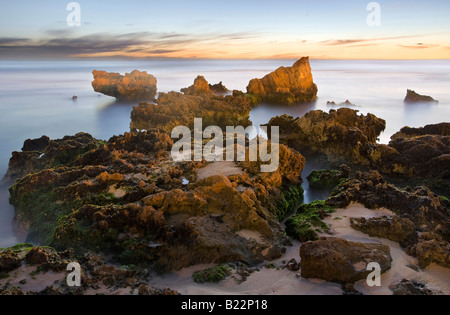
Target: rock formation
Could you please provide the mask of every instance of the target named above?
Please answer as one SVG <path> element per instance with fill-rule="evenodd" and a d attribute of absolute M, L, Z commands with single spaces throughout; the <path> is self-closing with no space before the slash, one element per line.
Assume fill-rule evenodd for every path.
<path fill-rule="evenodd" d="M 396 213 L 400 217 L 388 219 L 353 220 L 353 227 L 369 234 L 401 242 L 402 247 L 407 248 L 407 252 L 419 259 L 420 266 L 424 268 L 433 262 L 450 267 L 450 219 L 447 206 L 444 199 L 424 187 L 418 187 L 411 191 L 399 189 L 385 181 L 383 177 L 376 171 L 365 173 L 356 173 L 355 177 L 342 184 L 335 189 L 327 204 L 339 208 L 346 208 L 352 203 L 360 203 L 370 209 L 386 208 Z"/>
<path fill-rule="evenodd" d="M 210 84 L 209 86 L 212 93 L 220 95 L 226 94 L 230 92 L 223 84 L 221 81 L 220 83 L 212 85 Z"/>
<path fill-rule="evenodd" d="M 353 283 L 366 278 L 372 272 L 367 270 L 368 263 L 377 262 L 381 267 L 381 273 L 388 271 L 391 267 L 392 258 L 390 254 L 390 247 L 378 244 L 368 244 L 351 242 L 337 238 L 324 238 L 314 242 L 308 242 L 303 244 L 300 249 L 301 265 L 301 275 L 305 278 L 316 278 L 328 281 L 340 283 Z"/>
<path fill-rule="evenodd" d="M 210 86 L 206 79 L 202 76 L 198 76 L 194 81 L 193 85 L 187 88 L 182 89 L 181 92 L 185 94 L 185 95 L 196 96 L 212 96 L 213 94 L 210 89 Z"/>
<path fill-rule="evenodd" d="M 407 90 L 407 94 L 404 101 L 406 103 L 439 103 L 439 102 L 429 96 L 421 95 L 412 90 Z"/>
<path fill-rule="evenodd" d="M 312 111 L 300 118 L 296 118 L 286 115 L 272 118 L 267 126 L 280 126 L 280 141 L 306 155 L 324 155 L 328 161 L 334 163 L 346 163 L 368 168 L 377 169 L 380 173 L 405 180 L 419 179 L 423 183 L 442 195 L 450 196 L 450 171 L 448 166 L 450 162 L 450 136 L 448 136 L 448 124 L 430 125 L 420 129 L 404 128 L 394 136 L 389 145 L 380 144 L 376 142 L 380 134 L 385 128 L 387 122 L 371 114 L 365 115 L 357 115 L 358 111 L 346 108 L 331 110 L 328 114 L 321 111 Z"/>
<path fill-rule="evenodd" d="M 94 79 L 92 85 L 95 91 L 106 95 L 114 97 L 121 102 L 134 102 L 154 100 L 157 90 L 157 81 L 154 76 L 144 71 L 142 72 L 136 70 L 130 73 L 128 73 L 123 76 L 117 73 L 110 73 L 103 71 L 93 71 Z"/>
<path fill-rule="evenodd" d="M 280 141 L 297 150 L 306 154 L 315 153 L 321 153 L 326 155 L 331 160 L 366 165 L 370 164 L 369 154 L 372 148 L 376 145 L 376 141 L 380 134 L 385 129 L 386 125 L 385 121 L 371 114 L 366 115 L 358 115 L 358 111 L 346 108 L 342 108 L 337 110 L 332 110 L 328 113 L 319 110 L 309 112 L 303 117 L 294 119 L 293 117 L 286 115 L 272 118 L 267 126 L 280 126 Z"/>
<path fill-rule="evenodd" d="M 406 127 L 402 128 L 398 133 L 394 134 L 391 138 L 393 140 L 401 138 L 411 138 L 428 135 L 450 136 L 450 123 L 443 123 L 439 124 L 429 125 L 421 128 L 416 128 Z"/>
<path fill-rule="evenodd" d="M 133 294 L 133 291 L 138 291 L 139 295 L 178 295 L 178 292 L 168 289 L 158 289 L 146 285 L 148 275 L 144 272 L 138 272 L 133 269 L 121 269 L 111 264 L 107 264 L 100 255 L 84 254 L 76 257 L 72 251 L 57 251 L 49 247 L 35 247 L 31 244 L 24 243 L 5 249 L 0 249 L 0 272 L 3 276 L 0 280 L 0 295 L 87 295 L 104 294 L 106 289 L 109 294 Z M 73 262 L 79 263 L 82 271 L 81 276 L 80 287 L 71 288 L 67 286 L 67 265 Z M 2 262 L 9 257 L 14 257 L 14 264 L 9 264 L 7 269 L 2 268 Z M 30 276 L 30 269 L 34 281 L 23 280 Z M 50 270 L 53 275 L 48 276 Z"/>
<path fill-rule="evenodd" d="M 351 227 L 354 229 L 365 233 L 372 237 L 380 237 L 388 239 L 401 244 L 405 244 L 409 241 L 415 237 L 415 232 L 416 226 L 410 219 L 398 217 L 377 217 L 368 219 L 362 218 L 355 218 L 351 219 Z"/>
<path fill-rule="evenodd" d="M 23 148 L 34 150 L 21 152 L 21 163 L 12 160 L 10 167 L 18 180 L 10 189 L 11 201 L 16 210 L 16 220 L 29 230 L 28 238 L 59 249 L 74 248 L 79 254 L 89 250 L 105 254 L 111 253 L 115 260 L 125 264 L 138 264 L 145 263 L 161 270 L 179 269 L 190 265 L 202 263 L 219 263 L 233 261 L 251 261 L 279 258 L 288 240 L 277 218 L 281 201 L 291 204 L 290 186 L 300 186 L 305 160 L 298 152 L 280 145 L 280 167 L 276 173 L 260 173 L 259 162 L 243 162 L 239 164 L 243 171 L 241 175 L 209 177 L 201 181 L 196 182 L 197 172 L 205 163 L 176 163 L 169 157 L 173 143 L 169 133 L 161 130 L 113 136 L 109 141 L 99 141 L 86 134 L 80 134 L 60 140 L 51 140 L 46 137 L 27 141 Z M 257 240 L 244 238 L 238 234 L 243 230 L 250 230 L 262 236 Z M 190 184 L 183 184 L 183 178 L 187 178 Z"/>
<path fill-rule="evenodd" d="M 282 67 L 260 79 L 252 79 L 247 87 L 247 92 L 256 96 L 260 101 L 283 104 L 292 104 L 316 101 L 318 89 L 316 84 L 314 84 L 308 56 L 299 60 L 291 67 Z"/>
<path fill-rule="evenodd" d="M 254 105 L 249 98 L 242 96 L 212 96 L 200 96 L 184 95 L 180 93 L 172 92 L 168 93 L 160 93 L 155 105 L 147 102 L 141 103 L 132 109 L 130 129 L 133 131 L 138 130 L 150 130 L 154 128 L 163 128 L 168 131 L 171 132 L 174 127 L 181 126 L 193 127 L 194 122 L 194 118 L 203 118 L 203 122 L 204 126 L 218 126 L 222 128 L 226 128 L 226 126 L 242 126 L 246 127 L 251 125 L 249 119 L 250 111 Z"/>

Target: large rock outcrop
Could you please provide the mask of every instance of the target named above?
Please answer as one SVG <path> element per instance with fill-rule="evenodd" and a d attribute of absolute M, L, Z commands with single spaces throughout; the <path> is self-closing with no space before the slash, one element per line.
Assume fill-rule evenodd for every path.
<path fill-rule="evenodd" d="M 94 79 L 92 85 L 95 91 L 106 95 L 114 97 L 121 102 L 134 102 L 154 100 L 157 90 L 157 81 L 155 77 L 145 71 L 141 72 L 136 70 L 123 76 L 117 73 L 110 73 L 103 71 L 93 71 Z"/>
<path fill-rule="evenodd" d="M 283 247 L 288 242 L 281 224 L 277 221 L 279 202 L 294 204 L 289 198 L 298 198 L 287 193 L 291 186 L 300 186 L 305 159 L 297 152 L 285 146 L 280 145 L 280 167 L 276 173 L 260 173 L 260 162 L 243 162 L 236 165 L 242 168 L 242 174 L 230 176 L 213 176 L 197 181 L 197 171 L 207 163 L 175 163 L 169 155 L 173 144 L 169 133 L 161 130 L 153 130 L 149 132 L 131 133 L 113 137 L 108 141 L 99 141 L 86 134 L 80 134 L 60 140 L 29 140 L 24 147 L 33 151 L 22 152 L 23 164 L 12 164 L 18 179 L 10 189 L 11 201 L 16 210 L 16 220 L 29 230 L 28 239 L 60 249 L 73 248 L 79 253 L 91 250 L 102 253 L 111 253 L 117 261 L 127 264 L 138 264 L 145 263 L 166 270 L 182 268 L 194 264 L 273 259 L 281 256 Z M 240 236 L 239 231 L 252 231 L 261 237 L 250 239 Z M 64 147 L 68 148 L 67 155 L 61 156 Z M 20 165 L 27 168 L 20 171 Z"/>
<path fill-rule="evenodd" d="M 368 277 L 372 270 L 368 271 L 367 266 L 371 263 L 377 263 L 380 265 L 382 274 L 391 268 L 392 258 L 390 254 L 390 249 L 388 246 L 379 244 L 370 244 L 351 242 L 343 239 L 335 238 L 324 238 L 317 241 L 304 243 L 300 248 L 301 266 L 301 275 L 305 278 L 316 278 L 328 281 L 340 283 L 353 283 Z"/>
<path fill-rule="evenodd" d="M 247 92 L 256 96 L 260 101 L 267 102 L 285 104 L 292 104 L 316 101 L 318 89 L 317 85 L 313 82 L 313 78 L 309 61 L 309 57 L 304 57 L 299 60 L 291 67 L 282 67 L 260 79 L 252 79 L 247 87 Z"/>
<path fill-rule="evenodd" d="M 366 165 L 370 164 L 370 160 L 369 155 L 376 142 L 381 132 L 385 130 L 386 125 L 385 121 L 371 114 L 365 115 L 358 115 L 358 111 L 346 108 L 342 108 L 338 110 L 332 110 L 328 113 L 319 110 L 309 112 L 303 117 L 296 118 L 286 115 L 272 118 L 267 126 L 280 126 L 280 141 L 297 150 L 306 154 L 317 153 L 325 154 L 331 160 Z"/>
<path fill-rule="evenodd" d="M 163 128 L 168 131 L 171 132 L 174 127 L 181 126 L 185 126 L 192 128 L 194 124 L 194 118 L 203 118 L 203 126 L 218 126 L 222 128 L 226 128 L 226 126 L 242 126 L 246 127 L 251 125 L 249 118 L 250 112 L 254 105 L 250 99 L 244 96 L 215 96 L 211 94 L 200 96 L 189 95 L 173 92 L 167 93 L 160 93 L 156 103 L 143 102 L 132 109 L 130 129 L 133 131 L 140 130 L 150 130 L 156 128 Z"/>

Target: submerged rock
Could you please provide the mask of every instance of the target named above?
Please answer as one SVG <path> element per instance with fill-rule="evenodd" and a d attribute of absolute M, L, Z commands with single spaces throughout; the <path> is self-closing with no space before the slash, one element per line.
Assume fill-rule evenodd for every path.
<path fill-rule="evenodd" d="M 405 99 L 404 102 L 407 103 L 439 103 L 439 102 L 429 96 L 421 95 L 412 90 L 407 90 L 407 94 Z"/>
<path fill-rule="evenodd" d="M 134 102 L 152 100 L 155 98 L 157 90 L 157 81 L 155 77 L 145 71 L 141 72 L 136 70 L 123 76 L 117 73 L 110 73 L 103 71 L 93 71 L 94 79 L 92 85 L 95 91 L 110 96 L 115 97 L 118 101 L 125 102 Z"/>
<path fill-rule="evenodd" d="M 252 79 L 247 87 L 247 92 L 256 96 L 260 101 L 283 104 L 292 104 L 316 101 L 318 89 L 316 84 L 314 84 L 309 61 L 309 57 L 304 57 L 299 60 L 291 67 L 282 67 L 260 79 Z"/>
<path fill-rule="evenodd" d="M 387 245 L 373 244 L 369 244 L 352 242 L 337 238 L 323 238 L 317 241 L 304 243 L 300 248 L 301 264 L 301 273 L 303 278 L 316 278 L 328 281 L 340 283 L 353 283 L 367 278 L 371 271 L 366 270 L 369 263 L 379 263 L 382 274 L 391 268 L 392 258 L 390 254 L 390 249 Z"/>

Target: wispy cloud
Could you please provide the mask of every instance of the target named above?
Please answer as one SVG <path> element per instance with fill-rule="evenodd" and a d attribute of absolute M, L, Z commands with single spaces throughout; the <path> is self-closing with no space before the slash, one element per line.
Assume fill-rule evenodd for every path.
<path fill-rule="evenodd" d="M 103 33 L 92 34 L 81 36 L 74 36 L 73 32 L 69 30 L 47 30 L 43 38 L 33 40 L 26 38 L 0 38 L 0 57 L 16 56 L 29 57 L 45 57 L 50 58 L 57 57 L 61 58 L 70 57 L 100 57 L 111 56 L 138 57 L 168 55 L 175 53 L 180 53 L 187 50 L 189 46 L 195 46 L 210 45 L 217 42 L 238 42 L 247 41 L 259 37 L 259 34 L 243 32 L 233 33 L 211 33 L 198 35 L 179 33 L 138 32 L 117 34 Z"/>
<path fill-rule="evenodd" d="M 440 47 L 439 45 L 427 44 L 422 43 L 418 43 L 414 45 L 398 45 L 399 47 L 413 49 L 422 49 L 435 48 Z"/>

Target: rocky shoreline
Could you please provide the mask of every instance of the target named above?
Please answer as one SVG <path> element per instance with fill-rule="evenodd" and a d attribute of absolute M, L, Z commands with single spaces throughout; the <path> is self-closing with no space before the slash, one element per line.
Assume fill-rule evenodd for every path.
<path fill-rule="evenodd" d="M 325 112 L 312 110 L 303 117 L 295 118 L 286 115 L 269 119 L 268 126 L 280 128 L 280 167 L 274 173 L 260 173 L 261 162 L 234 162 L 226 167 L 222 163 L 194 162 L 175 162 L 169 154 L 174 143 L 170 133 L 175 126 L 194 127 L 194 118 L 203 118 L 205 125 L 250 127 L 249 112 L 262 101 L 290 104 L 315 101 L 318 88 L 313 82 L 308 58 L 302 58 L 291 68 L 281 68 L 261 79 L 251 80 L 246 92 L 227 90 L 222 83 L 211 85 L 200 75 L 192 86 L 177 92 L 161 93 L 156 97 L 156 78 L 136 71 L 126 76 L 95 71 L 94 89 L 123 101 L 143 101 L 131 113 L 130 133 L 113 137 L 107 141 L 96 139 L 85 133 L 54 140 L 45 136 L 25 141 L 21 152 L 13 152 L 5 179 L 14 183 L 10 189 L 10 202 L 16 209 L 15 222 L 28 231 L 28 241 L 38 246 L 23 243 L 8 249 L 0 249 L 0 294 L 112 294 L 171 295 L 179 292 L 148 285 L 154 275 L 175 272 L 198 265 L 217 265 L 194 278 L 200 282 L 219 281 L 232 275 L 244 282 L 266 263 L 283 257 L 295 241 L 303 242 L 295 258 L 283 265 L 303 279 L 316 278 L 341 284 L 347 293 L 352 292 L 351 285 L 367 277 L 366 264 L 375 261 L 381 265 L 383 274 L 396 262 L 388 246 L 371 243 L 352 242 L 332 235 L 330 226 L 326 221 L 337 209 L 344 209 L 356 203 L 371 209 L 389 208 L 394 215 L 374 218 L 354 217 L 348 222 L 353 230 L 397 243 L 424 269 L 434 263 L 450 269 L 450 124 L 444 123 L 417 129 L 406 127 L 393 136 L 390 145 L 378 145 L 377 140 L 387 123 L 373 114 L 359 115 L 358 111 L 345 108 Z M 307 178 L 315 189 L 334 189 L 329 199 L 303 205 L 302 175 L 306 161 L 305 156 L 316 156 L 326 161 L 330 169 L 315 171 Z M 65 284 L 66 265 L 74 261 L 82 265 L 82 288 L 72 289 Z M 392 292 L 398 294 L 403 292 L 430 293 L 410 278 L 398 284 Z M 51 272 L 53 282 L 44 279 Z M 39 278 L 43 284 L 34 286 Z"/>

